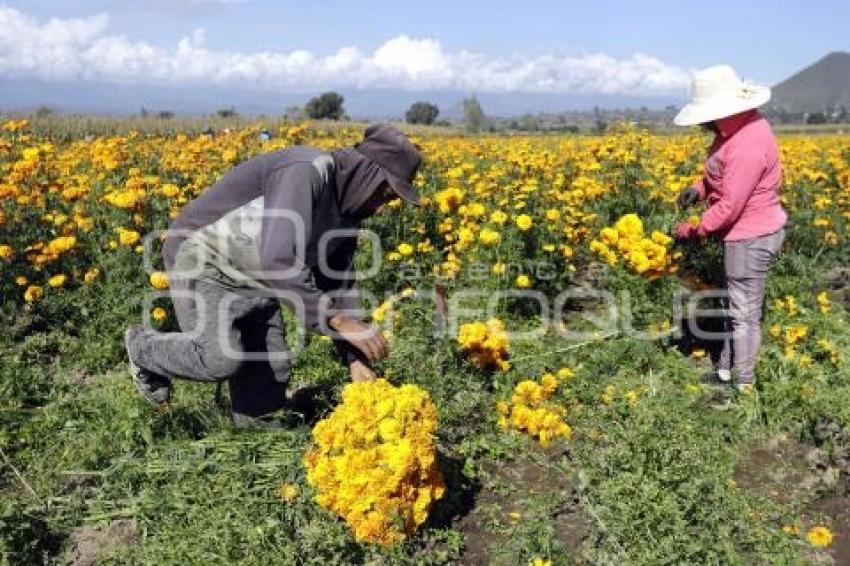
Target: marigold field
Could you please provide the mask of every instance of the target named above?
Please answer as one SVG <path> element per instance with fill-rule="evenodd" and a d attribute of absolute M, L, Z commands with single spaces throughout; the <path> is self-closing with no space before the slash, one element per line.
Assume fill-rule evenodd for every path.
<path fill-rule="evenodd" d="M 678 191 L 699 176 L 708 139 L 695 131 L 672 137 L 621 126 L 602 136 L 466 136 L 439 128 L 411 132 L 427 159 L 417 182 L 428 203 L 417 210 L 395 203 L 364 226 L 380 236 L 382 262 L 359 286 L 380 299 L 368 307 L 389 338 L 392 353 L 377 368 L 386 381 L 342 393 L 348 377 L 325 338 L 305 336 L 293 364 L 293 385 L 314 390 L 314 410 L 284 412 L 285 430 L 235 429 L 214 386 L 178 381 L 170 410 L 153 410 L 136 393 L 125 368 L 122 329 L 145 318 L 163 331 L 177 328 L 154 237 L 184 205 L 233 165 L 257 153 L 302 143 L 329 148 L 358 141 L 363 125 L 274 124 L 272 141 L 258 140 L 261 124 L 235 126 L 230 135 L 204 136 L 190 122 L 164 122 L 153 128 L 116 120 L 86 126 L 69 119 L 14 119 L 0 121 L 0 487 L 0 563 L 260 564 L 850 564 L 850 373 L 848 369 L 850 272 L 850 138 L 838 136 L 780 137 L 785 176 L 782 199 L 790 215 L 786 243 L 769 280 L 756 390 L 719 407 L 716 388 L 701 381 L 715 345 L 699 341 L 682 322 L 689 296 L 722 282 L 722 249 L 715 243 L 678 245 L 668 236 L 675 223 L 701 211 L 675 209 Z M 373 263 L 371 244 L 365 237 L 357 262 L 365 269 Z M 287 313 L 291 340 L 299 334 Z"/>

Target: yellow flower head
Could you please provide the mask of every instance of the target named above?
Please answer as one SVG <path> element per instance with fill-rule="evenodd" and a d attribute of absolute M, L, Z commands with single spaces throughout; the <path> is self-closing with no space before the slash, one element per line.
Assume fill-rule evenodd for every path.
<path fill-rule="evenodd" d="M 293 484 L 289 483 L 283 483 L 280 488 L 280 495 L 281 499 L 285 502 L 290 502 L 297 496 L 298 492 L 297 486 Z"/>
<path fill-rule="evenodd" d="M 43 297 L 44 292 L 42 287 L 35 285 L 31 285 L 24 291 L 24 298 L 26 302 L 33 302 L 38 300 Z"/>
<path fill-rule="evenodd" d="M 517 216 L 515 221 L 518 228 L 522 231 L 527 231 L 533 227 L 533 221 L 532 217 L 526 214 L 522 214 Z"/>
<path fill-rule="evenodd" d="M 390 544 L 400 541 L 414 532 L 426 519 L 431 507 L 445 492 L 444 480 L 437 465 L 434 439 L 437 423 L 437 411 L 426 392 L 415 385 L 392 386 L 384 378 L 372 381 L 351 383 L 343 389 L 342 402 L 329 416 L 316 424 L 313 430 L 313 445 L 304 456 L 308 481 L 317 490 L 317 503 L 341 516 L 352 527 L 356 541 Z M 281 488 L 281 497 L 285 500 L 295 496 L 285 485 Z"/>
<path fill-rule="evenodd" d="M 169 281 L 168 277 L 166 273 L 161 271 L 152 272 L 149 278 L 150 283 L 155 289 L 162 290 L 169 288 Z"/>
<path fill-rule="evenodd" d="M 815 526 L 809 530 L 806 536 L 807 541 L 814 546 L 819 547 L 827 547 L 832 543 L 834 536 L 831 530 L 824 526 Z"/>

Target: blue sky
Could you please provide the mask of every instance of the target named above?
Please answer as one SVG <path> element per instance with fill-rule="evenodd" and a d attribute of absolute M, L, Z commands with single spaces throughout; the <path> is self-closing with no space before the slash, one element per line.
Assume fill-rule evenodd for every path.
<path fill-rule="evenodd" d="M 390 1 L 150 0 L 90 0 L 86 1 L 0 0 L 0 79 L 82 84 L 138 85 L 153 89 L 210 87 L 303 95 L 331 88 L 350 94 L 395 91 L 416 95 L 423 92 L 478 93 L 517 99 L 530 95 L 557 100 L 620 101 L 630 97 L 632 104 L 655 100 L 657 105 L 686 98 L 691 70 L 722 62 L 735 66 L 744 78 L 773 85 L 832 51 L 850 51 L 850 2 L 826 1 L 769 3 L 746 0 L 703 2 L 548 1 L 500 2 L 430 0 L 419 4 Z"/>
<path fill-rule="evenodd" d="M 589 2 L 550 1 L 524 2 L 499 2 L 431 0 L 419 3 L 391 1 L 343 2 L 333 0 L 299 1 L 239 0 L 219 2 L 212 0 L 106 0 L 68 1 L 42 0 L 8 1 L 4 3 L 40 19 L 76 17 L 106 13 L 110 15 L 110 32 L 162 46 L 172 45 L 199 26 L 207 30 L 206 43 L 211 48 L 248 52 L 261 50 L 284 51 L 303 49 L 326 54 L 349 44 L 370 51 L 396 35 L 437 39 L 449 50 L 469 50 L 490 55 L 603 52 L 614 57 L 626 57 L 638 51 L 686 68 L 705 66 L 720 61 L 730 62 L 744 74 L 772 84 L 830 51 L 850 49 L 850 2 L 829 1 L 801 2 L 727 1 L 701 2 L 667 1 L 643 2 L 596 0 Z"/>

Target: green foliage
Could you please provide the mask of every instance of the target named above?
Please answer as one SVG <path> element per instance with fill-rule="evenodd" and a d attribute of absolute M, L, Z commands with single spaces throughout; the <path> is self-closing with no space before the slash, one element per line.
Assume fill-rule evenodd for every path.
<path fill-rule="evenodd" d="M 344 97 L 335 92 L 325 92 L 316 97 L 311 98 L 307 103 L 304 110 L 311 119 L 321 119 L 338 120 L 344 116 L 344 110 L 343 105 Z"/>
<path fill-rule="evenodd" d="M 469 131 L 476 133 L 486 129 L 488 125 L 488 120 L 476 96 L 473 96 L 462 101 L 465 128 Z"/>
<path fill-rule="evenodd" d="M 439 113 L 439 108 L 434 104 L 424 101 L 419 101 L 412 104 L 410 108 L 406 111 L 405 116 L 406 122 L 413 124 L 420 124 L 429 125 L 434 123 Z"/>

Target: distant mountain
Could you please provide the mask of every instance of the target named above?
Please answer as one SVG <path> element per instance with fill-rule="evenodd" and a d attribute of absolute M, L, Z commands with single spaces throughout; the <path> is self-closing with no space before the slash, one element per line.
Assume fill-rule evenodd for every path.
<path fill-rule="evenodd" d="M 850 110 L 850 52 L 833 52 L 810 66 L 800 71 L 773 87 L 772 98 L 768 108 L 796 113 L 831 112 L 843 106 Z"/>

